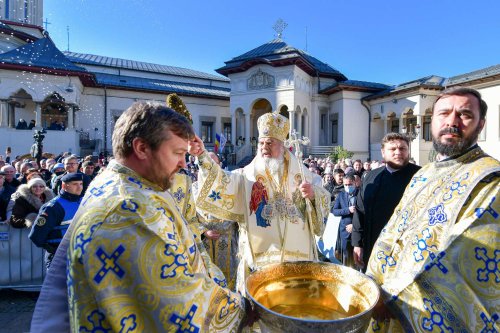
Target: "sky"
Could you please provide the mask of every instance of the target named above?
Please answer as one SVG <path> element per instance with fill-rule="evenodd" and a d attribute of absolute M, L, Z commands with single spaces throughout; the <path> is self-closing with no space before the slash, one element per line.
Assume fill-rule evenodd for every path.
<path fill-rule="evenodd" d="M 79 52 L 193 69 L 212 74 L 227 61 L 276 38 L 276 33 L 272 27 L 279 18 L 288 23 L 282 37 L 289 45 L 307 52 L 341 72 L 349 79 L 394 84 L 400 84 L 430 75 L 449 77 L 500 64 L 500 0 L 311 0 L 307 1 L 257 0 L 248 1 L 228 0 L 44 0 L 44 19 L 48 20 L 47 30 L 59 49 L 68 50 L 67 29 L 69 25 L 69 51 Z"/>

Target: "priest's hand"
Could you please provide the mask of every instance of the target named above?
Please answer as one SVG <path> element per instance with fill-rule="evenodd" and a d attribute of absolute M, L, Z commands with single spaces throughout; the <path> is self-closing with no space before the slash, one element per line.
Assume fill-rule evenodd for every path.
<path fill-rule="evenodd" d="M 364 267 L 365 265 L 365 264 L 363 260 L 363 248 L 359 247 L 354 247 L 353 252 L 353 256 L 355 264 L 360 267 Z"/>
<path fill-rule="evenodd" d="M 203 142 L 196 134 L 195 136 L 192 140 L 188 141 L 188 153 L 194 156 L 198 156 L 202 154 L 205 150 L 205 147 Z"/>
<path fill-rule="evenodd" d="M 314 199 L 314 192 L 313 185 L 307 182 L 303 182 L 299 185 L 299 189 L 301 193 L 303 198 Z"/>

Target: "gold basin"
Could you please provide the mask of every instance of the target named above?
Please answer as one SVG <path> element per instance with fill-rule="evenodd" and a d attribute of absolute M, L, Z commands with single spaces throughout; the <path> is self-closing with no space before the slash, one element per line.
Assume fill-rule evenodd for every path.
<path fill-rule="evenodd" d="M 285 262 L 285 263 L 267 265 L 254 272 L 247 278 L 246 285 L 247 295 L 255 305 L 262 322 L 273 332 L 364 332 L 370 320 L 371 313 L 379 297 L 379 290 L 375 282 L 365 275 L 353 269 L 340 265 L 321 262 Z"/>

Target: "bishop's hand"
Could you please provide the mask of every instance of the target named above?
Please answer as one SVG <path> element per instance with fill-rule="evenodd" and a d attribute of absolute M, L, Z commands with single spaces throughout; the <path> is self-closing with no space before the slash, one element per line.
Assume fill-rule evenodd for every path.
<path fill-rule="evenodd" d="M 188 152 L 190 155 L 197 156 L 201 155 L 205 150 L 205 147 L 203 142 L 196 134 L 195 137 L 191 140 L 188 143 Z"/>
<path fill-rule="evenodd" d="M 299 189 L 301 193 L 303 198 L 307 198 L 311 200 L 314 199 L 314 192 L 313 185 L 307 182 L 303 182 L 299 185 Z"/>

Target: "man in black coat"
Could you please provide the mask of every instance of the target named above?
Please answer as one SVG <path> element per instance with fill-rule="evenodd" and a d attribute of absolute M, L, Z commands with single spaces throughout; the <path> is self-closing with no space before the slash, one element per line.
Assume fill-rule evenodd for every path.
<path fill-rule="evenodd" d="M 386 166 L 377 168 L 369 172 L 364 179 L 356 201 L 356 209 L 353 218 L 352 244 L 354 248 L 353 253 L 355 263 L 361 267 L 365 267 L 365 263 L 367 263 L 376 240 L 384 227 L 389 220 L 395 208 L 401 199 L 405 189 L 415 173 L 421 168 L 419 166 L 409 163 L 409 141 L 407 137 L 401 134 L 395 133 L 388 133 L 382 140 L 382 146 L 381 150 Z"/>

